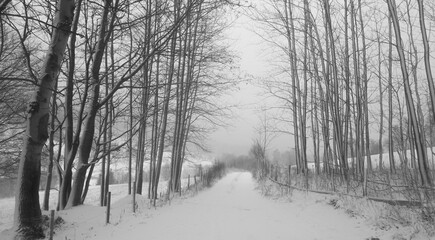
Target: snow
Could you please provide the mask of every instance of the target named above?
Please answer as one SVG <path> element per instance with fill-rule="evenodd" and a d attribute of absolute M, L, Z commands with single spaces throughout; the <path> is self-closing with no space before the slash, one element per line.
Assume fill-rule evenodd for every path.
<path fill-rule="evenodd" d="M 4 198 L 0 199 L 0 233 L 4 230 L 13 227 L 13 217 L 15 202 L 15 198 Z M 110 190 L 113 196 L 113 201 L 117 201 L 125 196 L 127 191 L 127 184 L 120 184 L 118 185 L 110 185 Z M 97 206 L 99 203 L 99 192 L 100 186 L 90 186 L 89 193 L 85 202 L 92 205 Z M 56 209 L 58 198 L 57 200 L 58 194 L 57 190 L 51 190 L 50 192 L 49 209 Z M 42 205 L 44 196 L 44 191 L 40 191 L 39 193 L 40 201 Z M 44 213 L 47 215 L 49 213 Z"/>
<path fill-rule="evenodd" d="M 101 239 L 118 239 L 122 238 L 135 239 L 141 239 L 145 237 L 156 240 L 161 239 L 187 239 L 191 240 L 200 239 L 306 239 L 361 239 L 374 235 L 373 231 L 330 207 L 310 201 L 300 201 L 296 204 L 290 204 L 286 202 L 273 201 L 262 196 L 255 189 L 255 184 L 249 173 L 238 173 L 230 174 L 211 189 L 193 198 L 187 199 L 179 203 L 163 209 L 147 221 L 142 219 L 143 223 L 131 224 L 129 228 L 120 231 L 119 227 L 113 231 L 105 231 L 100 235 Z"/>
<path fill-rule="evenodd" d="M 406 156 L 407 160 L 408 167 L 411 167 L 411 163 L 412 155 L 411 150 L 407 150 L 405 151 L 397 151 L 393 152 L 393 156 L 394 162 L 396 167 L 400 167 Z M 435 147 L 431 147 L 426 149 L 427 154 L 428 158 L 428 167 L 433 170 L 435 167 Z M 390 157 L 388 152 L 384 152 L 382 155 L 382 168 L 390 168 Z M 381 155 L 377 154 L 370 155 L 371 163 L 373 168 L 379 168 L 380 162 L 380 156 Z M 307 165 L 310 170 L 315 170 L 315 162 L 308 162 Z M 350 167 L 352 163 L 352 161 L 356 161 L 356 158 L 346 158 Z M 292 165 L 292 169 L 296 169 L 297 165 Z M 320 163 L 320 168 L 323 168 L 323 162 Z M 364 161 L 367 162 L 367 158 L 368 157 L 364 156 Z M 364 165 L 367 167 L 367 164 Z"/>
<path fill-rule="evenodd" d="M 130 199 L 126 198 L 114 205 L 113 222 L 105 227 L 103 216 L 105 211 L 100 208 L 100 212 L 92 212 L 86 207 L 74 209 L 69 214 L 60 214 L 68 223 L 79 218 L 68 228 L 56 234 L 61 239 L 132 239 L 187 239 L 192 240 L 203 239 L 290 239 L 364 239 L 377 234 L 370 228 L 325 204 L 318 204 L 314 201 L 307 201 L 300 199 L 292 204 L 265 198 L 255 189 L 256 185 L 249 173 L 234 172 L 228 175 L 212 188 L 190 198 L 176 200 L 169 206 L 156 209 L 140 208 L 138 213 L 133 215 L 131 211 Z"/>
<path fill-rule="evenodd" d="M 88 205 L 73 208 L 69 210 L 57 212 L 56 215 L 61 217 L 66 222 L 56 229 L 55 239 L 105 239 L 137 239 L 168 240 L 172 239 L 189 240 L 214 240 L 223 239 L 227 240 L 258 239 L 293 239 L 297 240 L 310 239 L 332 239 L 337 240 L 368 239 L 375 237 L 382 239 L 392 239 L 397 229 L 383 230 L 376 228 L 362 218 L 349 216 L 343 209 L 335 209 L 328 203 L 330 196 L 294 191 L 291 197 L 271 198 L 261 194 L 257 184 L 252 178 L 251 174 L 246 172 L 231 172 L 209 189 L 201 191 L 197 194 L 193 192 L 186 193 L 181 197 L 176 197 L 168 204 L 156 208 L 150 207 L 148 199 L 137 195 L 138 207 L 136 213 L 132 213 L 132 201 L 131 196 L 124 197 L 114 201 L 111 212 L 111 219 L 109 224 L 105 225 L 105 208 L 96 206 Z"/>
<path fill-rule="evenodd" d="M 15 202 L 15 197 L 9 198 L 0 198 L 0 233 L 4 230 L 11 228 L 13 225 L 13 218 Z M 127 195 L 128 189 L 128 184 L 114 184 L 109 186 L 109 190 L 111 193 L 112 202 L 114 203 L 122 199 Z M 90 186 L 85 202 L 85 204 L 99 209 L 100 199 L 100 185 L 96 186 Z M 58 191 L 54 189 L 50 191 L 49 209 L 56 209 L 57 204 L 58 200 Z M 167 181 L 160 181 L 158 192 L 165 192 L 167 185 Z M 40 191 L 39 193 L 40 201 L 41 206 L 44 198 L 44 191 Z M 147 193 L 148 183 L 144 181 L 143 192 Z M 182 179 L 182 185 L 185 186 L 187 185 L 187 179 Z M 42 213 L 46 215 L 50 215 L 47 211 Z"/>

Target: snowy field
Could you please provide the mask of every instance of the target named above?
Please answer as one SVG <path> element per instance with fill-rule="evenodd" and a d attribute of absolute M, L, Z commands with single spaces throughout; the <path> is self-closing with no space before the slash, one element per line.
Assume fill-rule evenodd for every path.
<path fill-rule="evenodd" d="M 0 233 L 5 230 L 11 228 L 13 225 L 13 218 L 15 202 L 14 196 L 10 198 L 0 198 Z M 115 185 L 110 185 L 109 190 L 111 194 L 112 203 L 115 203 L 124 198 L 128 195 L 128 184 L 113 184 Z M 85 202 L 85 205 L 92 208 L 99 208 L 100 200 L 100 186 L 90 186 Z M 58 190 L 51 190 L 50 194 L 49 209 L 56 209 L 57 204 L 58 200 Z M 162 193 L 166 191 L 167 181 L 160 181 L 158 192 Z M 148 189 L 148 183 L 144 181 L 143 192 L 146 196 Z M 44 191 L 40 191 L 39 194 L 40 199 L 40 203 L 42 206 L 44 195 Z M 187 186 L 187 179 L 182 179 L 182 185 L 183 187 Z M 48 212 L 44 212 L 43 214 L 49 215 Z M 193 182 L 193 178 L 191 178 L 191 185 Z M 2 240 L 1 236 L 0 240 Z"/>
<path fill-rule="evenodd" d="M 55 239 L 64 239 L 73 240 L 92 239 L 101 240 L 111 239 L 194 240 L 240 240 L 244 239 L 255 240 L 284 239 L 305 240 L 321 240 L 384 239 L 411 239 L 397 237 L 406 235 L 408 229 L 392 228 L 385 230 L 376 227 L 364 218 L 351 216 L 342 209 L 335 209 L 329 204 L 331 196 L 300 192 L 294 191 L 290 199 L 288 196 L 277 198 L 266 197 L 261 194 L 257 184 L 252 178 L 250 173 L 242 172 L 231 172 L 211 188 L 195 194 L 189 194 L 176 198 L 169 204 L 155 208 L 150 207 L 147 199 L 138 195 L 138 207 L 136 214 L 132 212 L 131 196 L 125 196 L 126 185 L 112 186 L 114 203 L 112 207 L 110 224 L 105 225 L 105 208 L 89 204 L 56 213 L 66 222 L 56 229 Z M 1 212 L 7 207 L 6 200 L 0 202 Z M 413 239 L 430 239 L 413 235 Z M 2 222 L 1 227 L 9 226 L 9 223 Z M 12 208 L 13 204 L 8 206 Z M 4 219 L 5 215 L 0 218 Z"/>
<path fill-rule="evenodd" d="M 402 152 L 395 151 L 393 154 L 394 162 L 396 167 L 400 167 L 405 158 L 407 158 L 408 167 L 411 167 L 411 163 L 410 159 L 412 159 L 412 155 L 410 149 Z M 428 163 L 428 167 L 433 170 L 435 170 L 435 147 L 431 148 L 427 148 Z M 378 169 L 380 165 L 380 156 L 381 155 L 377 154 L 370 155 L 371 163 L 373 168 Z M 382 155 L 382 168 L 390 168 L 390 158 L 388 152 L 384 152 Z M 308 162 L 308 169 L 315 170 L 315 162 Z M 356 161 L 356 158 L 346 158 L 350 167 L 352 165 L 352 161 Z M 368 157 L 364 156 L 364 161 L 367 162 L 367 158 Z M 296 169 L 296 165 L 292 165 L 292 169 Z M 319 167 L 323 167 L 323 163 L 321 162 Z M 364 166 L 367 167 L 367 164 Z"/>
<path fill-rule="evenodd" d="M 15 204 L 15 200 L 12 196 L 12 198 L 6 198 L 0 199 L 0 232 L 13 226 L 13 213 Z M 119 200 L 127 195 L 128 190 L 128 186 L 125 184 L 121 184 L 117 185 L 110 185 L 110 189 L 112 196 L 114 202 Z M 86 199 L 85 204 L 93 206 L 98 206 L 100 201 L 99 196 L 100 186 L 90 186 L 88 194 Z M 58 193 L 57 190 L 51 190 L 50 196 L 49 207 L 51 209 L 56 209 Z M 40 202 L 42 206 L 44 195 L 44 191 L 40 191 L 39 195 L 40 197 Z"/>

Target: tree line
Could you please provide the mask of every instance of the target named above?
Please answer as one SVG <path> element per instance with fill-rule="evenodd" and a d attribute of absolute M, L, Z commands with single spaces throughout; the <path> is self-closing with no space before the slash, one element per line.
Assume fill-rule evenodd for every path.
<path fill-rule="evenodd" d="M 433 178 L 429 167 L 432 155 L 429 148 L 433 146 L 434 98 L 434 89 L 432 71 L 430 41 L 428 37 L 434 29 L 427 28 L 434 19 L 432 2 L 403 0 L 398 3 L 394 0 L 375 2 L 359 0 L 334 1 L 326 0 L 313 1 L 300 0 L 271 0 L 264 4 L 261 9 L 251 12 L 267 34 L 264 38 L 278 50 L 280 58 L 279 69 L 274 78 L 265 80 L 264 85 L 268 92 L 283 104 L 279 107 L 289 114 L 278 119 L 292 127 L 291 133 L 294 137 L 297 173 L 307 172 L 308 152 L 312 153 L 316 172 L 324 171 L 331 175 L 336 169 L 346 180 L 351 174 L 364 178 L 365 168 L 372 169 L 371 148 L 372 139 L 377 137 L 379 158 L 379 168 L 388 170 L 393 174 L 400 168 L 408 166 L 416 170 L 421 186 L 433 186 Z M 395 159 L 394 152 L 400 152 L 400 159 Z M 389 152 L 387 160 L 382 157 L 385 151 Z M 411 156 L 406 155 L 406 150 L 410 150 Z"/>

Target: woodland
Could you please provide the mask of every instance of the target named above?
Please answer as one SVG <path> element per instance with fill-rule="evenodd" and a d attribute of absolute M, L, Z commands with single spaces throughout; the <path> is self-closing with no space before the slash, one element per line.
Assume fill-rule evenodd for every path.
<path fill-rule="evenodd" d="M 204 141 L 216 126 L 224 124 L 230 106 L 221 105 L 219 99 L 226 91 L 235 89 L 241 77 L 234 69 L 238 58 L 229 49 L 224 33 L 231 22 L 227 12 L 234 11 L 247 16 L 261 27 L 261 36 L 276 61 L 274 70 L 267 79 L 255 79 L 267 95 L 275 100 L 279 114 L 262 117 L 257 136 L 247 156 L 221 158 L 228 166 L 251 170 L 257 179 L 267 179 L 286 186 L 329 194 L 346 194 L 394 204 L 416 206 L 426 221 L 434 221 L 434 194 L 435 88 L 432 74 L 435 13 L 435 3 L 428 1 L 394 0 L 378 1 L 356 0 L 269 0 L 265 1 L 195 0 L 136 1 L 118 0 L 91 1 L 87 0 L 0 0 L 0 175 L 1 191 L 6 192 L 5 186 L 13 185 L 15 192 L 14 230 L 18 239 L 44 238 L 42 209 L 48 211 L 50 188 L 58 188 L 57 210 L 61 211 L 82 205 L 85 201 L 91 179 L 98 168 L 101 189 L 100 204 L 106 206 L 110 183 L 112 161 L 120 155 L 126 160 L 128 192 L 146 195 L 154 205 L 157 199 L 165 152 L 170 152 L 168 195 L 181 191 L 182 170 L 192 147 L 207 151 Z M 269 146 L 276 133 L 290 134 L 293 140 L 289 148 L 294 151 L 288 162 L 276 162 L 270 157 Z M 44 202 L 39 201 L 39 189 L 45 189 Z"/>

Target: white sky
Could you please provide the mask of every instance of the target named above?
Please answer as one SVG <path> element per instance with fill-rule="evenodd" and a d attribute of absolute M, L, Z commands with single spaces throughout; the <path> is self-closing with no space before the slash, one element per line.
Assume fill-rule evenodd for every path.
<path fill-rule="evenodd" d="M 227 153 L 240 154 L 247 154 L 254 140 L 258 135 L 254 129 L 260 127 L 260 109 L 271 106 L 271 99 L 266 97 L 265 92 L 258 84 L 259 79 L 266 77 L 271 70 L 272 66 L 265 53 L 266 45 L 261 37 L 251 30 L 256 27 L 254 22 L 246 16 L 240 16 L 228 30 L 227 35 L 231 45 L 230 51 L 234 52 L 239 58 L 238 64 L 242 75 L 249 81 L 244 81 L 238 85 L 238 88 L 224 97 L 224 101 L 238 104 L 234 110 L 235 116 L 226 122 L 231 126 L 224 128 L 219 128 L 215 133 L 210 136 L 210 141 L 209 145 L 215 154 Z M 281 136 L 276 138 L 271 145 L 270 150 L 277 149 L 282 151 L 291 149 L 289 142 L 290 136 Z M 250 76 L 254 78 L 249 80 Z"/>

